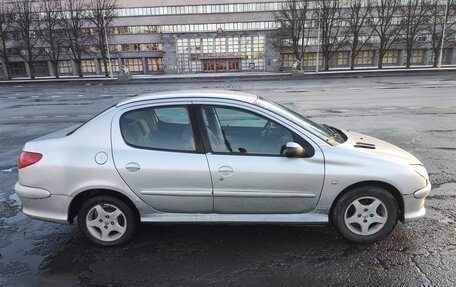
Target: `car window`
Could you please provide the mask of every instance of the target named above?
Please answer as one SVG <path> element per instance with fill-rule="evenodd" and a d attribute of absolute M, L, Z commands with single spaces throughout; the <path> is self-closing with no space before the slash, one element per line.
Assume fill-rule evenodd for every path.
<path fill-rule="evenodd" d="M 126 143 L 137 148 L 172 150 L 191 151 L 196 151 L 195 143 L 188 113 L 186 106 L 173 106 L 171 107 L 165 107 L 145 108 L 127 112 L 120 117 L 120 126 L 122 135 Z"/>
<path fill-rule="evenodd" d="M 211 106 L 203 106 L 202 109 L 204 123 L 210 144 L 213 152 L 217 152 L 242 154 L 282 155 L 287 142 L 293 142 L 293 135 L 291 131 L 267 119 L 253 113 L 247 111 L 229 107 Z"/>

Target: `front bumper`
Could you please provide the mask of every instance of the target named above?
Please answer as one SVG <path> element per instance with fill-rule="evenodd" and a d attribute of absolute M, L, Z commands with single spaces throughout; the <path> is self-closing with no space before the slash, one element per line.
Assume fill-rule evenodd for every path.
<path fill-rule="evenodd" d="M 22 203 L 23 208 L 22 211 L 29 217 L 41 220 L 68 224 L 68 212 L 71 201 L 71 197 L 60 195 L 53 195 L 46 190 L 22 185 L 18 182 L 15 186 L 15 191 Z"/>
<path fill-rule="evenodd" d="M 404 214 L 403 218 L 405 223 L 412 221 L 419 218 L 424 217 L 426 210 L 424 206 L 425 199 L 429 194 L 431 189 L 431 185 L 428 179 L 428 185 L 421 190 L 416 191 L 412 194 L 407 195 L 403 195 L 404 203 Z"/>

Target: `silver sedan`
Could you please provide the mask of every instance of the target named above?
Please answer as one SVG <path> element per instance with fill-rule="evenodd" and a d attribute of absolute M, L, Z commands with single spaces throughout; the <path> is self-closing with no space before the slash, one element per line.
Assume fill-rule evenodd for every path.
<path fill-rule="evenodd" d="M 183 222 L 333 224 L 344 237 L 354 242 L 369 243 L 383 239 L 393 230 L 398 220 L 405 222 L 425 215 L 424 201 L 431 189 L 427 171 L 418 159 L 398 147 L 375 138 L 330 126 L 318 124 L 283 106 L 251 94 L 205 90 L 186 92 L 180 91 L 147 95 L 126 100 L 110 108 L 82 125 L 59 131 L 26 143 L 19 159 L 19 181 L 14 187 L 23 204 L 23 212 L 33 218 L 61 223 L 72 223 L 77 216 L 80 229 L 94 243 L 104 246 L 111 246 L 128 242 L 140 222 Z"/>

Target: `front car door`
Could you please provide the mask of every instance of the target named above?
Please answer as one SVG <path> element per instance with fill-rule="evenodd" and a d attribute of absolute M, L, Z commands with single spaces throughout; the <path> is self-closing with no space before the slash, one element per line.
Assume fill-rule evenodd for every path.
<path fill-rule="evenodd" d="M 202 148 L 201 140 L 192 123 L 192 108 L 189 102 L 144 105 L 137 107 L 123 108 L 114 118 L 112 124 L 112 138 L 113 156 L 116 167 L 120 175 L 130 188 L 143 200 L 157 211 L 175 213 L 209 213 L 213 212 L 212 185 L 207 160 Z"/>
<path fill-rule="evenodd" d="M 324 157 L 318 146 L 276 120 L 260 114 L 259 110 L 248 107 L 239 108 L 237 104 L 219 104 L 199 102 L 195 109 L 203 137 L 213 183 L 214 207 L 214 213 L 235 213 L 239 214 L 258 213 L 303 213 L 311 211 L 315 208 L 321 193 L 324 177 Z M 283 153 L 286 143 L 295 141 L 301 144 L 307 151 L 306 156 L 301 158 L 286 158 Z"/>

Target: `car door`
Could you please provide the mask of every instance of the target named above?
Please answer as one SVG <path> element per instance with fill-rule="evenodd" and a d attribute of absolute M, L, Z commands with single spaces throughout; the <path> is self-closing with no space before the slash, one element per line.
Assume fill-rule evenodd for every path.
<path fill-rule="evenodd" d="M 207 155 L 213 183 L 214 205 L 214 213 L 234 213 L 238 214 L 257 213 L 305 213 L 314 209 L 318 201 L 322 188 L 324 177 L 324 157 L 318 146 L 305 140 L 295 132 L 272 120 L 253 111 L 227 105 L 202 104 L 196 107 L 200 129 L 203 135 L 205 148 L 209 151 Z M 301 158 L 287 158 L 283 152 L 287 142 L 298 142 L 306 149 L 306 156 Z"/>
<path fill-rule="evenodd" d="M 112 125 L 112 138 L 113 156 L 116 167 L 120 175 L 129 187 L 145 202 L 158 211 L 178 213 L 209 213 L 213 211 L 212 186 L 207 160 L 202 148 L 201 140 L 191 121 L 192 109 L 188 102 L 144 106 L 124 109 L 114 117 Z"/>

